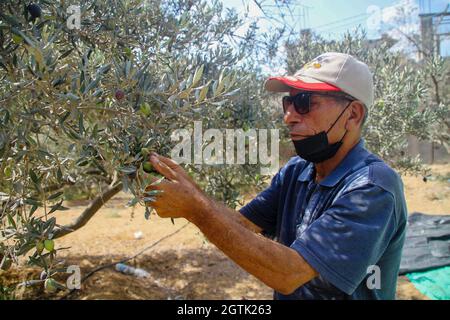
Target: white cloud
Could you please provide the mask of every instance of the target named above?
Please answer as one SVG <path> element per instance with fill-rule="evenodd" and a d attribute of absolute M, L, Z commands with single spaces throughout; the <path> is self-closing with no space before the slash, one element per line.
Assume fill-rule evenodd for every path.
<path fill-rule="evenodd" d="M 392 38 L 398 41 L 396 45 L 391 49 L 394 51 L 402 51 L 409 54 L 411 58 L 416 58 L 415 50 L 414 46 L 405 34 L 410 37 L 420 32 L 419 7 L 416 0 L 401 0 L 391 6 L 386 7 L 381 10 L 381 18 L 382 22 L 380 31 L 386 33 Z"/>
<path fill-rule="evenodd" d="M 388 25 L 395 26 L 395 25 L 405 23 L 406 21 L 411 22 L 413 21 L 419 23 L 418 13 L 419 15 L 419 8 L 415 0 L 400 0 L 394 5 L 383 8 L 381 14 L 382 18 L 382 22 Z"/>
<path fill-rule="evenodd" d="M 398 15 L 398 10 L 397 6 L 392 6 L 382 9 L 381 14 L 381 18 L 383 23 L 390 24 L 394 22 Z"/>

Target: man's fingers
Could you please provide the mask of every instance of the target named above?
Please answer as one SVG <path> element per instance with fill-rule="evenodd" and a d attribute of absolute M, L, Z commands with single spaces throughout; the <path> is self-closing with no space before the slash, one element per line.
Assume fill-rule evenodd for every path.
<path fill-rule="evenodd" d="M 148 179 L 150 181 L 149 185 L 155 185 L 157 181 L 162 180 L 160 179 L 164 179 L 164 178 L 160 176 L 161 177 L 155 176 L 149 176 Z"/>
<path fill-rule="evenodd" d="M 150 184 L 145 187 L 145 192 L 149 192 L 151 191 L 158 190 L 158 185 Z"/>
<path fill-rule="evenodd" d="M 142 200 L 144 201 L 145 205 L 146 206 L 156 208 L 157 206 L 157 202 L 163 193 L 164 192 L 158 184 L 154 185 L 148 185 L 146 186 L 143 194 L 142 195 Z"/>
<path fill-rule="evenodd" d="M 159 203 L 155 201 L 145 201 L 144 204 L 145 202 L 145 207 L 149 207 L 157 211 L 158 209 L 159 211 L 161 207 L 157 204 Z"/>
<path fill-rule="evenodd" d="M 151 155 L 153 155 L 157 157 L 160 161 L 166 165 L 172 170 L 179 175 L 192 182 L 194 182 L 192 180 L 183 168 L 173 160 L 169 158 L 159 155 L 153 152 Z"/>
<path fill-rule="evenodd" d="M 181 168 L 175 161 L 169 158 L 159 155 L 155 153 L 150 154 L 158 157 L 159 160 L 165 164 L 170 168 L 173 170 L 178 170 L 178 168 Z"/>
<path fill-rule="evenodd" d="M 171 180 L 175 180 L 176 175 L 174 171 L 163 162 L 159 160 L 159 157 L 158 157 L 153 154 L 150 156 L 150 160 L 153 166 L 154 166 L 156 170 L 167 178 Z"/>

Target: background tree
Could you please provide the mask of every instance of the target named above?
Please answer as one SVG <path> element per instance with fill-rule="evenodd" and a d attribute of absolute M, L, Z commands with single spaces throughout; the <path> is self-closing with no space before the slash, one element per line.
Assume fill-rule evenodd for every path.
<path fill-rule="evenodd" d="M 429 67 L 416 64 L 400 51 L 394 52 L 390 50 L 392 43 L 388 37 L 373 41 L 366 39 L 365 32 L 359 29 L 354 32 L 347 32 L 341 40 L 326 40 L 318 35 L 311 32 L 303 32 L 297 40 L 291 40 L 286 43 L 286 49 L 287 53 L 286 62 L 288 72 L 293 73 L 301 66 L 323 52 L 334 51 L 348 53 L 367 63 L 373 73 L 375 90 L 374 103 L 369 110 L 369 116 L 363 130 L 363 135 L 370 150 L 402 172 L 425 172 L 420 158 L 409 155 L 407 151 L 408 142 L 407 137 L 411 135 L 423 140 L 433 139 L 437 126 L 442 133 L 442 116 L 448 112 L 448 107 L 442 103 L 434 108 L 424 108 L 430 93 L 426 80 L 430 73 Z"/>
<path fill-rule="evenodd" d="M 431 142 L 430 163 L 434 163 L 434 154 L 437 146 L 442 146 L 450 154 L 449 144 L 450 140 L 449 130 L 450 122 L 448 105 L 449 99 L 448 83 L 450 79 L 450 75 L 448 63 L 448 58 L 442 57 L 439 51 L 442 36 L 438 30 L 444 16 L 428 17 L 420 16 L 419 4 L 412 0 L 402 0 L 395 5 L 379 10 L 372 18 L 372 23 L 385 38 L 390 38 L 393 42 L 393 47 L 389 50 L 401 53 L 408 58 L 407 63 L 413 66 L 420 74 L 426 91 L 421 102 L 421 109 L 430 109 L 437 114 L 437 121 L 430 125 L 427 141 Z M 447 12 L 450 6 L 448 3 L 442 13 Z M 431 25 L 426 24 L 426 19 L 430 19 Z"/>

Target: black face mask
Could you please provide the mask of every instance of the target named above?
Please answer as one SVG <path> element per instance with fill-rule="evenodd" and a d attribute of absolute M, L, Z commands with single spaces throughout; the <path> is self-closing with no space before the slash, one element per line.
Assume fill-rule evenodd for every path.
<path fill-rule="evenodd" d="M 348 131 L 346 130 L 341 140 L 333 144 L 329 144 L 327 134 L 334 126 L 340 118 L 344 112 L 351 103 L 351 101 L 344 109 L 341 113 L 336 120 L 326 132 L 324 131 L 301 140 L 292 140 L 297 154 L 302 158 L 313 163 L 318 163 L 322 162 L 331 158 L 335 155 L 342 144 L 342 141 Z"/>

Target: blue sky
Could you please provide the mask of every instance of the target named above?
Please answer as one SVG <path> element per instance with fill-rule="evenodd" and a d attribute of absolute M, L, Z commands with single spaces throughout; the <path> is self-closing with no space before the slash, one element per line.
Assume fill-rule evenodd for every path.
<path fill-rule="evenodd" d="M 375 9 L 378 8 L 383 21 L 392 22 L 393 8 L 398 7 L 400 3 L 407 2 L 417 7 L 422 13 L 443 11 L 450 0 L 298 0 L 293 2 L 294 14 L 298 21 L 298 28 L 307 27 L 311 28 L 326 38 L 337 38 L 342 35 L 345 31 L 361 25 L 368 31 L 368 38 L 378 38 L 381 32 L 375 28 L 371 27 L 371 18 L 375 18 Z M 240 14 L 245 12 L 245 4 L 249 5 L 250 16 L 258 17 L 263 15 L 252 0 L 223 0 L 225 7 L 235 7 Z M 262 5 L 264 9 L 273 13 L 278 13 L 277 9 L 274 5 L 276 0 L 258 0 Z M 448 39 L 442 48 L 441 53 L 445 55 L 450 55 L 450 47 Z M 260 25 L 261 30 L 266 30 L 270 29 L 270 24 L 266 22 L 262 21 Z M 418 27 L 418 16 L 414 15 L 416 19 L 409 23 Z M 381 27 L 389 25 L 393 25 L 385 22 Z M 302 6 L 309 8 L 302 10 Z"/>

